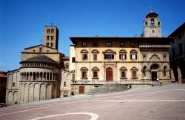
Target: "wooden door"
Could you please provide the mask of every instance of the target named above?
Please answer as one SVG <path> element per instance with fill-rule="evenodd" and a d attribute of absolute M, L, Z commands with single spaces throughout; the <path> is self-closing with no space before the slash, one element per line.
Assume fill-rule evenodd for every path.
<path fill-rule="evenodd" d="M 111 69 L 110 67 L 106 69 L 106 81 L 113 81 L 113 72 L 112 67 Z"/>
<path fill-rule="evenodd" d="M 84 94 L 85 90 L 85 86 L 79 86 L 79 94 Z"/>

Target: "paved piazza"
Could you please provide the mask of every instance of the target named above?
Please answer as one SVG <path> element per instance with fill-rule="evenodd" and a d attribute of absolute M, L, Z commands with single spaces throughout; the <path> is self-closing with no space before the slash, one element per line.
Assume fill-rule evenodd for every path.
<path fill-rule="evenodd" d="M 174 84 L 172 85 L 167 85 L 162 87 L 144 88 L 140 88 L 134 89 L 124 92 L 111 93 L 107 94 L 97 95 L 89 95 L 77 96 L 46 101 L 24 105 L 17 105 L 4 108 L 0 108 L 0 120 L 185 120 L 185 85 L 180 85 Z"/>

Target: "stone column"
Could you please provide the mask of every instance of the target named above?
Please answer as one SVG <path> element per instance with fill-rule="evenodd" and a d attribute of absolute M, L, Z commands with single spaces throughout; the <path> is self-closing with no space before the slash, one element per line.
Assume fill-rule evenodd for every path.
<path fill-rule="evenodd" d="M 29 102 L 30 102 L 34 101 L 33 97 L 34 89 L 34 84 L 29 84 Z"/>
<path fill-rule="evenodd" d="M 40 84 L 38 83 L 37 82 L 34 86 L 34 101 L 39 101 L 40 88 Z"/>
<path fill-rule="evenodd" d="M 46 85 L 45 84 L 41 84 L 40 89 L 40 100 L 45 100 L 46 98 Z"/>

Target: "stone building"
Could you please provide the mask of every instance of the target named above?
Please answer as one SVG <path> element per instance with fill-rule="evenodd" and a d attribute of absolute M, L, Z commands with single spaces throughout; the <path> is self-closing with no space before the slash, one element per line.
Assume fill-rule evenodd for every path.
<path fill-rule="evenodd" d="M 6 94 L 6 90 L 7 78 L 7 73 L 3 71 L 0 71 L 0 103 L 5 103 Z"/>
<path fill-rule="evenodd" d="M 56 98 L 62 96 L 63 96 L 62 91 L 61 85 L 63 82 L 64 77 L 63 76 L 68 73 L 63 73 L 65 64 L 64 65 L 64 60 L 66 60 L 66 58 L 63 54 L 58 51 L 58 31 L 59 31 L 57 27 L 52 25 L 48 25 L 50 26 L 45 26 L 44 31 L 44 44 L 29 47 L 24 49 L 21 53 L 21 63 L 20 61 L 21 67 L 17 70 L 16 70 L 8 72 L 8 78 L 7 95 L 7 99 L 6 97 L 7 104 L 26 103 L 36 101 L 49 99 Z"/>
<path fill-rule="evenodd" d="M 19 86 L 20 74 L 19 69 L 15 69 L 17 70 L 8 71 L 7 75 L 7 79 L 6 94 L 6 104 L 16 104 L 20 103 L 20 86 L 19 88 L 20 84 Z"/>
<path fill-rule="evenodd" d="M 63 60 L 64 64 L 64 69 L 62 69 L 62 73 L 63 77 L 62 75 L 61 88 L 60 87 L 61 90 L 61 97 L 64 97 L 72 95 L 71 94 L 71 87 L 72 73 L 73 72 L 69 71 L 69 57 L 65 57 Z"/>
<path fill-rule="evenodd" d="M 180 82 L 181 83 L 185 83 L 185 23 L 184 23 L 180 26 L 173 32 L 169 35 L 169 38 L 172 38 L 174 41 L 172 45 L 171 54 L 171 63 L 175 76 L 176 81 Z"/>
<path fill-rule="evenodd" d="M 74 80 L 71 85 L 71 89 L 74 94 L 81 94 L 86 93 L 98 86 L 106 84 L 113 84 L 140 85 L 156 85 L 159 81 L 162 83 L 167 83 L 171 81 L 170 74 L 170 68 L 169 53 L 171 38 L 161 36 L 161 25 L 158 14 L 152 11 L 146 15 L 144 23 L 144 34 L 140 37 L 78 37 L 71 37 L 72 44 L 70 47 L 70 71 L 74 71 L 73 74 Z"/>

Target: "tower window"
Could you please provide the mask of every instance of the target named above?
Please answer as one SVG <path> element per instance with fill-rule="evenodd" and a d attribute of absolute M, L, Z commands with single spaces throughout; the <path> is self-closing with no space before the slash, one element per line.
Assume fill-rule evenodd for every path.
<path fill-rule="evenodd" d="M 158 22 L 158 26 L 160 26 L 160 22 Z"/>
<path fill-rule="evenodd" d="M 46 43 L 46 46 L 49 46 L 49 43 Z"/>
<path fill-rule="evenodd" d="M 154 18 L 151 18 L 151 23 L 154 23 Z"/>
<path fill-rule="evenodd" d="M 146 27 L 147 25 L 147 20 L 145 23 Z"/>
<path fill-rule="evenodd" d="M 151 18 L 151 27 L 154 27 L 154 18 Z"/>
<path fill-rule="evenodd" d="M 50 29 L 47 29 L 47 33 L 50 33 Z"/>
<path fill-rule="evenodd" d="M 54 31 L 54 29 L 51 29 L 51 33 L 55 32 Z"/>
<path fill-rule="evenodd" d="M 49 40 L 50 36 L 47 36 L 47 40 Z"/>
<path fill-rule="evenodd" d="M 54 37 L 52 36 L 50 36 L 50 38 L 52 41 Z"/>

